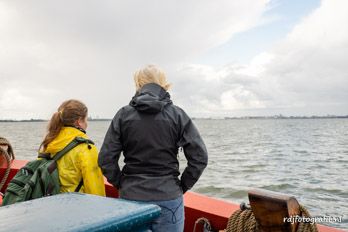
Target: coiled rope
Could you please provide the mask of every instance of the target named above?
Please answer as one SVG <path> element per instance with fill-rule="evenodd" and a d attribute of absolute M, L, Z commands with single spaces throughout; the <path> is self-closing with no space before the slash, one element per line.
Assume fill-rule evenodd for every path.
<path fill-rule="evenodd" d="M 0 137 L 0 145 L 6 145 L 8 148 L 9 149 L 5 150 L 4 149 L 0 147 L 0 156 L 4 156 L 6 160 L 7 164 L 7 167 L 4 175 L 0 183 L 0 190 L 2 189 L 9 175 L 11 167 L 11 161 L 15 159 L 15 155 L 14 155 L 12 147 L 8 140 L 2 137 Z M 1 191 L 0 193 L 1 195 Z"/>
<path fill-rule="evenodd" d="M 315 222 L 313 223 L 306 223 L 302 222 L 298 224 L 297 232 L 318 232 L 318 230 Z M 300 210 L 302 218 L 303 217 L 310 218 L 311 216 L 308 211 L 304 206 L 300 205 Z"/>
<path fill-rule="evenodd" d="M 210 223 L 208 219 L 203 217 L 199 218 L 195 221 L 195 222 L 193 230 L 193 232 L 196 232 L 196 229 L 198 224 L 202 224 L 203 226 L 203 232 L 209 232 L 213 231 Z"/>
<path fill-rule="evenodd" d="M 0 155 L 4 156 L 6 160 L 7 164 L 7 168 L 3 177 L 0 183 L 0 190 L 1 190 L 7 179 L 10 171 L 11 165 L 11 158 L 7 151 L 3 150 L 5 149 L 0 148 Z"/>
<path fill-rule="evenodd" d="M 239 210 L 235 211 L 230 217 L 228 221 L 227 227 L 225 231 L 228 232 L 256 232 L 258 231 L 257 227 L 257 223 L 251 208 L 246 206 L 245 203 L 242 203 Z"/>
<path fill-rule="evenodd" d="M 252 211 L 251 208 L 247 207 L 246 206 L 242 204 L 240 209 L 234 212 L 231 216 L 228 221 L 227 227 L 225 231 L 228 232 L 257 232 L 259 231 L 257 223 Z M 297 232 L 318 232 L 317 228 L 316 223 L 311 223 L 299 222 L 298 225 Z M 307 209 L 301 205 L 300 206 L 300 210 L 301 214 L 300 217 L 304 217 L 309 218 L 311 217 Z"/>

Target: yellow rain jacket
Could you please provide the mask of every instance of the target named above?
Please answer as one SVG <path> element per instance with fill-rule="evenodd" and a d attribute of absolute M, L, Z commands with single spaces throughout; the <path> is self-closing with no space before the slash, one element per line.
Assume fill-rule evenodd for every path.
<path fill-rule="evenodd" d="M 98 165 L 98 152 L 96 147 L 91 144 L 89 149 L 87 144 L 80 144 L 67 153 L 57 161 L 59 177 L 61 185 L 61 192 L 74 192 L 82 178 L 83 180 L 83 185 L 79 192 L 98 195 L 105 196 L 105 192 L 104 179 L 101 170 Z M 43 152 L 49 153 L 53 156 L 60 151 L 72 141 L 76 136 L 80 137 L 87 138 L 86 134 L 79 130 L 73 127 L 63 127 L 57 137 L 52 142 L 48 144 L 47 149 Z"/>

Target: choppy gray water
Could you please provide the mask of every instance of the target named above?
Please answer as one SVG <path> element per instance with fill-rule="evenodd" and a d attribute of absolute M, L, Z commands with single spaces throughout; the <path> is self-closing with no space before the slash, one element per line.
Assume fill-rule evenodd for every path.
<path fill-rule="evenodd" d="M 209 165 L 199 181 L 195 186 L 193 191 L 239 203 L 243 201 L 247 202 L 247 191 L 252 188 L 260 188 L 294 195 L 300 203 L 306 206 L 313 216 L 343 216 L 342 223 L 322 223 L 327 225 L 342 228 L 348 228 L 348 119 L 257 119 L 253 120 L 194 120 L 206 144 L 209 154 Z M 20 122 L 16 123 L 0 123 L 0 136 L 4 136 L 12 142 L 18 159 L 34 159 L 39 145 L 44 134 L 47 122 Z M 88 136 L 100 147 L 110 122 L 89 122 Z M 185 165 L 184 155 L 180 153 L 181 167 Z"/>

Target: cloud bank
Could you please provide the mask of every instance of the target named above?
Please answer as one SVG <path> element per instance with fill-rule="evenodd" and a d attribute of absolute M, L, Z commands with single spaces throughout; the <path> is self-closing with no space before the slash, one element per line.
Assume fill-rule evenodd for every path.
<path fill-rule="evenodd" d="M 348 31 L 343 24 L 348 21 L 347 2 L 338 0 L 323 0 L 319 8 L 305 18 L 278 44 L 274 45 L 273 49 L 258 55 L 251 60 L 249 64 L 230 64 L 230 60 L 222 67 L 203 65 L 194 61 L 211 49 L 225 43 L 235 35 L 256 27 L 265 22 L 264 15 L 269 6 L 269 1 L 220 1 L 218 5 L 210 1 L 184 1 L 186 2 L 152 0 L 148 1 L 57 1 L 12 1 L 0 1 L 0 79 L 1 83 L 0 102 L 0 119 L 49 118 L 63 100 L 74 98 L 84 101 L 88 106 L 93 117 L 112 117 L 118 108 L 128 103 L 134 92 L 132 75 L 136 69 L 146 64 L 153 63 L 160 65 L 166 71 L 169 81 L 173 83 L 171 93 L 175 102 L 194 116 L 229 116 L 287 114 L 291 115 L 310 114 L 347 114 L 348 66 L 346 57 L 348 46 Z"/>
<path fill-rule="evenodd" d="M 203 113 L 201 109 L 204 109 L 205 113 L 217 116 L 270 115 L 276 114 L 295 115 L 325 115 L 329 114 L 348 115 L 348 31 L 344 25 L 348 20 L 348 2 L 336 0 L 326 0 L 321 3 L 320 7 L 306 17 L 279 43 L 271 50 L 254 57 L 248 65 L 232 64 L 216 69 L 208 66 L 192 65 L 183 66 L 178 75 L 182 78 L 181 83 L 188 81 L 187 86 L 193 86 L 199 90 L 191 90 L 194 92 L 189 99 L 190 107 L 196 114 Z M 184 90 L 179 90 L 176 96 L 188 96 Z M 180 98 L 181 105 L 189 100 L 184 97 Z"/>
<path fill-rule="evenodd" d="M 138 68 L 149 63 L 156 63 L 164 68 L 175 67 L 179 64 L 187 63 L 207 50 L 225 42 L 235 34 L 255 26 L 264 11 L 268 1 L 253 1 L 233 2 L 226 0 L 216 4 L 210 1 L 184 1 L 186 2 L 152 0 L 148 1 L 66 1 L 15 1 L 0 1 L 0 78 L 3 90 L 0 95 L 1 118 L 49 117 L 62 101 L 68 98 L 78 98 L 89 104 L 91 115 L 111 118 L 117 108 L 127 103 L 134 92 L 131 74 Z"/>

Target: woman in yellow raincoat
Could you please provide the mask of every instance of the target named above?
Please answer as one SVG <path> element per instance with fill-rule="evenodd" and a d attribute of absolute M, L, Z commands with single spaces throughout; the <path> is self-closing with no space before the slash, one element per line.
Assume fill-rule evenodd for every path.
<path fill-rule="evenodd" d="M 97 149 L 94 145 L 86 144 L 80 144 L 74 148 L 57 161 L 59 177 L 61 186 L 60 191 L 63 192 L 74 192 L 79 184 L 81 180 L 83 180 L 83 184 L 79 192 L 98 195 L 105 196 L 105 191 L 103 175 L 97 163 L 98 153 Z M 85 131 L 87 127 L 87 107 L 81 102 L 77 100 L 69 100 L 62 103 L 58 109 L 58 111 L 53 114 L 48 126 L 48 132 L 43 141 L 40 147 L 40 152 L 49 153 L 53 156 L 60 151 L 72 141 L 76 137 L 82 137 L 88 139 Z"/>

